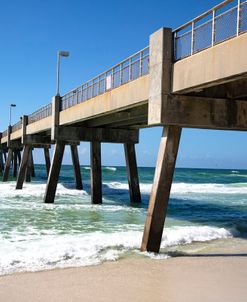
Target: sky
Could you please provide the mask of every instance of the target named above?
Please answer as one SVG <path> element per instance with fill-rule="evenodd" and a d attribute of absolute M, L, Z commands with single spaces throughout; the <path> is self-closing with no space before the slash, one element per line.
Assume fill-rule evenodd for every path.
<path fill-rule="evenodd" d="M 58 50 L 70 51 L 70 57 L 62 59 L 61 66 L 61 73 L 60 92 L 63 94 L 109 68 L 139 50 L 147 46 L 150 34 L 162 27 L 176 28 L 186 22 L 219 3 L 220 1 L 179 0 L 175 1 L 157 0 L 127 0 L 123 1 L 111 0 L 96 0 L 92 1 L 74 0 L 67 1 L 63 0 L 20 0 L 2 1 L 0 11 L 0 108 L 1 112 L 0 121 L 0 131 L 6 129 L 9 122 L 9 104 L 14 103 L 18 106 L 13 111 L 13 123 L 17 122 L 20 116 L 32 113 L 40 107 L 49 103 L 56 92 L 56 60 Z M 247 169 L 247 134 L 243 132 L 219 131 L 192 129 L 183 129 L 177 162 L 177 167 Z M 138 166 L 155 166 L 161 133 L 161 127 L 149 129 L 143 129 L 140 133 L 140 143 L 136 146 Z M 102 165 L 125 165 L 123 145 L 112 144 L 102 144 Z M 81 164 L 87 165 L 89 161 L 89 143 L 81 143 L 79 152 Z M 34 159 L 36 163 L 45 163 L 41 151 L 37 149 L 34 153 Z M 66 149 L 63 163 L 70 164 L 71 160 L 69 149 Z"/>

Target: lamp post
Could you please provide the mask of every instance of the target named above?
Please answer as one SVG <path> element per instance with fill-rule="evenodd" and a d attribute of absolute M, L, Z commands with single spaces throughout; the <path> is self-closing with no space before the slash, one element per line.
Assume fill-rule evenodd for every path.
<path fill-rule="evenodd" d="M 58 51 L 57 66 L 57 91 L 56 95 L 59 96 L 59 92 L 60 76 L 60 57 L 67 57 L 69 56 L 69 52 L 67 51 Z"/>
<path fill-rule="evenodd" d="M 10 104 L 9 118 L 9 126 L 11 126 L 12 110 L 12 107 L 16 107 L 16 104 Z"/>

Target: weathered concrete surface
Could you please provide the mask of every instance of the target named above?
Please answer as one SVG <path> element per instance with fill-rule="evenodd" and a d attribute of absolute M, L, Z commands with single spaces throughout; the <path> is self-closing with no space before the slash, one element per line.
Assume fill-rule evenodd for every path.
<path fill-rule="evenodd" d="M 172 30 L 168 28 L 162 28 L 150 36 L 149 74 L 149 91 L 148 114 L 148 124 L 151 125 L 160 124 L 162 119 L 162 113 L 163 101 L 166 97 L 171 91 L 171 81 L 172 59 L 172 49 L 173 47 Z"/>
<path fill-rule="evenodd" d="M 247 32 L 237 37 L 219 44 L 213 47 L 200 52 L 192 56 L 176 62 L 173 67 L 173 85 L 172 92 L 177 93 L 187 92 L 217 84 L 215 82 L 222 83 L 243 74 L 247 74 L 247 62 L 246 58 L 247 46 Z"/>
<path fill-rule="evenodd" d="M 22 129 L 20 129 L 16 131 L 12 133 L 11 132 L 10 139 L 13 140 L 20 139 L 22 135 Z"/>
<path fill-rule="evenodd" d="M 88 119 L 92 119 L 92 117 L 96 117 L 107 113 L 125 109 L 136 106 L 140 103 L 148 100 L 149 75 L 147 75 L 130 82 L 115 89 L 93 98 L 87 101 L 74 106 L 61 112 L 60 113 L 60 125 L 64 125 L 82 121 Z"/>
<path fill-rule="evenodd" d="M 168 204 L 173 176 L 176 161 L 179 145 L 181 133 L 181 128 L 174 126 L 163 127 L 163 133 L 161 139 L 155 172 L 151 193 L 150 197 L 148 210 L 145 225 L 141 248 L 142 251 L 159 252 Z"/>
<path fill-rule="evenodd" d="M 26 134 L 32 134 L 41 132 L 52 129 L 51 128 L 51 120 L 52 120 L 51 116 L 50 116 L 43 119 L 28 125 L 27 126 Z"/>

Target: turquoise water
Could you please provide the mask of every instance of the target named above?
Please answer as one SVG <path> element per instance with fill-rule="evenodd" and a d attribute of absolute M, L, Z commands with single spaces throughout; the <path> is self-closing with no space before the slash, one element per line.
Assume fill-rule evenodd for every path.
<path fill-rule="evenodd" d="M 140 184 L 143 202 L 141 205 L 130 205 L 126 171 L 125 167 L 103 167 L 103 205 L 91 205 L 90 200 L 90 167 L 81 167 L 84 188 L 83 192 L 74 189 L 73 171 L 71 166 L 63 166 L 57 192 L 57 197 L 54 204 L 43 204 L 43 197 L 45 189 L 46 175 L 45 167 L 41 165 L 36 165 L 36 177 L 31 184 L 25 184 L 22 191 L 15 191 L 15 181 L 0 184 L 0 275 L 23 271 L 33 271 L 61 267 L 70 267 L 100 264 L 105 261 L 110 261 L 135 254 L 142 257 L 156 257 L 151 254 L 139 252 L 154 170 L 153 168 L 139 168 Z M 247 171 L 235 170 L 176 169 L 165 228 L 162 240 L 161 257 L 166 258 L 168 250 L 182 250 L 200 243 L 200 248 L 204 248 L 213 242 L 217 245 L 231 241 L 237 238 L 247 239 Z"/>

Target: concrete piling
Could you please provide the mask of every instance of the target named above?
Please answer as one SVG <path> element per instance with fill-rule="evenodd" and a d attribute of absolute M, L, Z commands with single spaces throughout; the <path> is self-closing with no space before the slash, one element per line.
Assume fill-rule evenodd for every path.
<path fill-rule="evenodd" d="M 62 162 L 65 147 L 65 143 L 61 141 L 57 141 L 54 148 L 54 152 L 51 165 L 49 172 L 48 180 L 45 193 L 44 200 L 45 203 L 54 203 L 57 185 Z"/>
<path fill-rule="evenodd" d="M 125 143 L 124 146 L 126 162 L 126 165 L 128 177 L 130 200 L 133 203 L 140 203 L 141 201 L 141 197 L 139 183 L 138 171 L 137 166 L 135 149 L 135 145 L 132 143 Z"/>
<path fill-rule="evenodd" d="M 91 163 L 91 200 L 93 204 L 101 204 L 102 202 L 102 177 L 101 156 L 101 144 L 102 143 L 94 141 L 90 143 L 90 153 L 91 159 L 90 157 Z"/>
<path fill-rule="evenodd" d="M 181 133 L 181 128 L 174 126 L 163 127 L 163 130 L 157 161 L 155 172 L 149 204 L 142 242 L 141 249 L 143 251 L 155 252 L 157 253 L 159 252 L 165 220 L 173 177 L 178 150 Z"/>
<path fill-rule="evenodd" d="M 78 190 L 82 190 L 83 188 L 82 183 L 82 179 L 81 175 L 79 159 L 77 146 L 76 145 L 72 145 L 70 146 L 71 150 L 71 153 L 73 166 L 75 179 L 76 189 Z"/>

